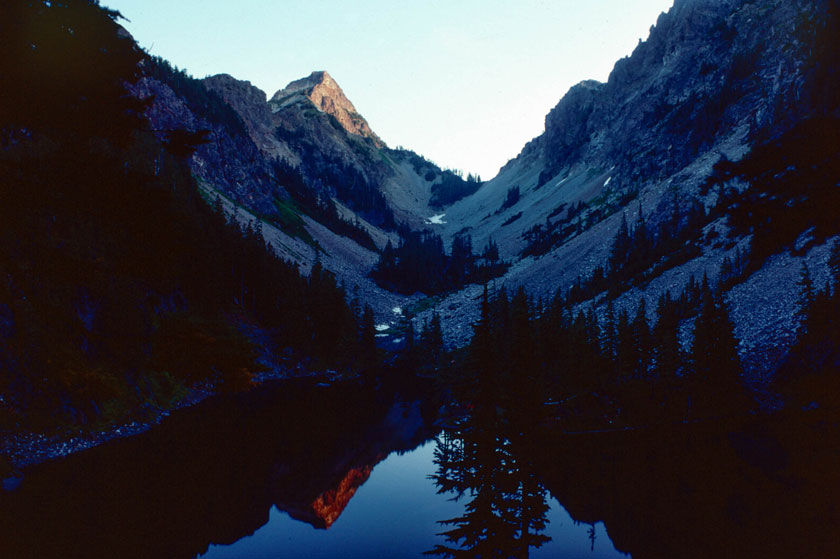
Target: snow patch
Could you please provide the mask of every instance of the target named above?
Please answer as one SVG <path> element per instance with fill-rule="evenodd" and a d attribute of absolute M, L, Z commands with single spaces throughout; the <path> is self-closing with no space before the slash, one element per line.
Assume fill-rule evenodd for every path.
<path fill-rule="evenodd" d="M 611 176 L 607 178 L 603 185 L 603 187 L 606 187 L 610 182 L 612 177 Z"/>
<path fill-rule="evenodd" d="M 401 307 L 397 306 L 392 309 L 393 314 L 397 316 L 402 316 L 403 312 Z"/>
<path fill-rule="evenodd" d="M 443 221 L 443 217 L 447 214 L 443 213 L 442 214 L 438 214 L 431 217 L 426 221 L 427 224 L 442 225 L 447 223 Z"/>
<path fill-rule="evenodd" d="M 382 332 L 386 330 L 390 329 L 390 326 L 386 324 L 377 324 L 379 325 L 375 325 L 375 330 L 379 332 Z"/>

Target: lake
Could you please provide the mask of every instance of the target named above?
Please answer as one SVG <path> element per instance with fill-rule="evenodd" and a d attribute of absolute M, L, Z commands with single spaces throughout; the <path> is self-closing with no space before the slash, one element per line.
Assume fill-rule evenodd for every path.
<path fill-rule="evenodd" d="M 326 387 L 306 380 L 271 383 L 250 393 L 220 396 L 178 412 L 148 432 L 27 469 L 19 489 L 0 494 L 0 549 L 5 557 L 421 557 L 427 551 L 444 558 L 468 549 L 471 556 L 588 557 L 737 556 L 742 554 L 816 556 L 837 552 L 839 446 L 835 426 L 824 422 L 791 430 L 751 424 L 732 429 L 704 426 L 631 433 L 563 434 L 559 429 L 505 433 L 504 419 L 494 411 L 484 416 L 476 410 L 442 430 L 438 420 L 441 399 L 424 383 L 374 390 L 352 381 Z"/>
<path fill-rule="evenodd" d="M 391 455 L 374 467 L 369 479 L 358 490 L 340 516 L 326 531 L 295 519 L 275 507 L 271 510 L 267 524 L 254 533 L 229 546 L 212 545 L 204 557 L 210 558 L 349 557 L 419 557 L 444 539 L 435 535 L 443 529 L 436 521 L 463 514 L 463 503 L 451 501 L 452 495 L 438 495 L 436 484 L 428 477 L 435 472 L 434 458 L 435 442 L 430 441 L 407 453 Z M 556 500 L 552 499 L 545 533 L 552 537 L 552 541 L 531 552 L 531 557 L 628 557 L 614 549 L 601 522 L 594 525 L 576 523 Z"/>

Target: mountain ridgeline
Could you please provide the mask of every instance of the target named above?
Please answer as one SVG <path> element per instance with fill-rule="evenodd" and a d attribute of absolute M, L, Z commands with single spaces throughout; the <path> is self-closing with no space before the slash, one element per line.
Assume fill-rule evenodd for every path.
<path fill-rule="evenodd" d="M 545 130 L 475 193 L 447 207 L 443 236 L 469 233 L 477 246 L 492 238 L 504 259 L 515 261 L 502 280 L 511 292 L 522 286 L 533 296 L 545 300 L 559 294 L 576 310 L 592 310 L 603 329 L 610 305 L 633 316 L 644 307 L 650 324 L 658 321 L 657 303 L 664 295 L 676 296 L 704 278 L 719 291 L 722 302 L 732 320 L 745 382 L 764 386 L 783 362 L 801 330 L 800 274 L 803 264 L 818 287 L 831 285 L 830 252 L 840 230 L 832 214 L 836 204 L 840 100 L 833 84 L 839 70 L 836 32 L 839 5 L 833 1 L 729 1 L 677 0 L 630 56 L 617 62 L 606 83 L 587 81 L 573 87 L 546 117 Z M 442 300 L 444 333 L 453 343 L 467 343 L 464 327 L 480 316 L 480 290 L 471 289 Z M 684 316 L 677 323 L 682 350 L 689 349 L 694 320 Z"/>
<path fill-rule="evenodd" d="M 0 423 L 9 426 L 57 416 L 73 422 L 109 421 L 176 402 L 194 383 L 208 379 L 232 390 L 250 386 L 257 369 L 298 366 L 354 372 L 379 371 L 385 335 L 373 330 L 381 321 L 406 333 L 389 346 L 419 361 L 413 341 L 414 325 L 434 325 L 434 368 L 441 366 L 440 348 L 470 347 L 460 383 L 515 386 L 505 378 L 514 368 L 531 380 L 516 387 L 527 402 L 539 392 L 557 399 L 587 393 L 591 407 L 627 424 L 658 417 L 692 418 L 722 405 L 709 394 L 726 385 L 735 400 L 722 407 L 736 409 L 757 394 L 774 406 L 774 371 L 805 400 L 815 384 L 798 377 L 795 362 L 817 375 L 838 367 L 837 334 L 816 301 L 836 306 L 838 176 L 840 156 L 838 0 L 677 0 L 630 56 L 617 62 L 606 84 L 587 80 L 573 87 L 546 116 L 545 130 L 488 181 L 439 166 L 410 150 L 387 147 L 328 72 L 316 71 L 269 96 L 248 82 L 224 74 L 196 79 L 165 60 L 147 55 L 118 23 L 120 15 L 91 0 L 8 2 L 0 19 L 0 79 L 17 86 L 0 91 L 0 169 L 3 188 L 0 302 Z"/>
<path fill-rule="evenodd" d="M 3 10 L 1 75 L 4 83 L 16 83 L 19 88 L 3 90 L 0 162 L 2 197 L 0 330 L 0 429 L 49 429 L 68 424 L 106 425 L 132 418 L 148 418 L 184 399 L 197 384 L 233 391 L 252 387 L 255 373 L 279 365 L 280 351 L 267 361 L 258 355 L 266 348 L 279 347 L 289 368 L 296 363 L 356 371 L 375 362 L 356 358 L 375 349 L 362 350 L 362 311 L 352 309 L 333 275 L 316 264 L 305 277 L 295 265 L 280 259 L 263 238 L 260 221 L 240 222 L 225 211 L 220 198 L 208 197 L 188 164 L 198 146 L 207 146 L 207 131 L 151 123 L 144 115 L 156 101 L 134 95 L 149 66 L 160 69 L 117 24 L 118 14 L 86 1 L 13 3 Z M 204 111 L 210 123 L 244 133 L 243 121 L 221 99 L 175 71 L 167 73 L 175 88 Z M 231 149 L 231 157 L 247 159 L 234 134 L 214 144 Z M 255 173 L 252 180 L 269 182 L 271 175 Z"/>

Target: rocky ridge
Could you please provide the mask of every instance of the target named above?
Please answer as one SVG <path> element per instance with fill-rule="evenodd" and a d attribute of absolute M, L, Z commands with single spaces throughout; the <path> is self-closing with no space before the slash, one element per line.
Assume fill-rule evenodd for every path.
<path fill-rule="evenodd" d="M 348 133 L 370 139 L 377 148 L 385 148 L 385 144 L 371 129 L 367 122 L 357 110 L 334 79 L 325 71 L 314 71 L 310 76 L 293 81 L 273 95 L 269 102 L 273 110 L 278 110 L 282 107 L 299 102 L 301 97 L 305 97 L 319 110 L 334 117 Z"/>
<path fill-rule="evenodd" d="M 448 240 L 467 232 L 478 247 L 493 239 L 514 266 L 496 285 L 522 286 L 538 296 L 549 296 L 604 264 L 623 215 L 631 222 L 642 214 L 651 227 L 698 202 L 710 210 L 716 202 L 715 193 L 701 190 L 718 160 L 739 160 L 757 143 L 780 134 L 800 120 L 820 111 L 820 89 L 813 86 L 815 35 L 826 2 L 766 0 L 677 0 L 630 56 L 617 62 L 607 82 L 584 81 L 572 88 L 546 117 L 545 133 L 532 141 L 492 179 L 474 194 L 440 210 L 428 203 L 435 178 L 409 154 L 386 148 L 328 73 L 320 71 L 290 83 L 266 101 L 264 92 L 224 74 L 203 81 L 238 113 L 261 160 L 284 160 L 302 171 L 312 188 L 335 197 L 329 177 L 354 175 L 382 192 L 397 219 L 417 227 L 430 227 Z M 770 363 L 754 354 L 782 354 L 790 342 L 789 303 L 768 305 L 761 325 L 750 324 L 751 314 L 739 311 L 751 292 L 780 260 L 775 258 L 728 296 L 737 331 L 743 334 L 742 355 L 756 372 Z M 723 258 L 733 249 L 709 243 L 702 255 L 623 295 L 617 304 L 633 308 L 644 296 L 649 306 L 666 290 L 677 294 L 692 275 L 716 276 Z M 448 343 L 460 346 L 469 340 L 479 294 L 473 286 L 439 302 Z M 572 219 L 572 207 L 581 208 L 578 231 L 543 251 L 523 258 L 530 231 Z M 340 240 L 343 247 L 328 266 L 357 286 L 365 284 L 366 269 L 354 269 L 360 261 L 371 265 L 376 257 Z M 255 204 L 223 182 L 208 180 L 210 186 L 253 212 Z M 810 263 L 816 276 L 825 277 L 823 258 L 812 251 L 792 258 Z M 781 302 L 795 288 L 786 281 L 772 286 Z M 328 243 L 319 224 L 308 222 L 307 228 L 319 242 Z M 342 216 L 365 219 L 350 203 L 341 203 Z M 369 222 L 378 244 L 395 238 Z M 374 296 L 375 286 L 368 295 L 390 306 L 401 304 L 390 295 Z M 521 194 L 515 204 L 505 207 L 506 194 L 516 188 Z M 427 223 L 429 215 L 446 213 L 439 223 Z M 304 265 L 309 258 L 299 249 L 297 259 Z M 725 235 L 725 223 L 713 226 Z M 599 307 L 602 298 L 586 303 Z M 380 316 L 388 316 L 388 309 L 378 309 Z M 243 188 L 261 190 L 260 184 Z"/>
<path fill-rule="evenodd" d="M 332 199 L 340 216 L 366 230 L 378 247 L 397 240 L 396 234 L 370 221 L 349 203 L 339 198 L 331 181 L 343 173 L 355 174 L 358 180 L 383 193 L 400 221 L 422 224 L 432 211 L 427 209 L 431 184 L 424 176 L 428 169 L 416 169 L 410 152 L 377 147 L 374 140 L 350 133 L 339 125 L 336 117 L 317 109 L 307 96 L 298 93 L 297 101 L 280 107 L 267 101 L 265 93 L 250 83 L 225 74 L 195 80 L 184 75 L 147 71 L 134 88 L 135 96 L 153 99 L 146 112 L 152 128 L 163 137 L 169 129 L 207 130 L 209 142 L 199 145 L 189 161 L 207 201 L 218 200 L 228 215 L 244 225 L 260 222 L 263 235 L 281 257 L 296 263 L 306 272 L 316 260 L 335 274 L 351 297 L 368 302 L 376 309 L 379 321 L 394 319 L 391 309 L 405 305 L 417 298 L 393 294 L 378 287 L 367 275 L 377 260 L 376 253 L 333 231 L 311 216 L 300 214 L 299 223 L 306 235 L 292 231 L 285 227 L 289 209 L 295 208 L 283 176 L 277 174 L 276 162 L 289 165 L 300 173 L 313 193 Z M 227 110 L 207 111 L 208 103 L 195 103 L 204 96 L 215 97 Z M 221 119 L 217 112 L 224 112 L 226 117 Z"/>
<path fill-rule="evenodd" d="M 701 189 L 722 157 L 737 162 L 756 145 L 787 130 L 803 118 L 840 112 L 815 82 L 815 54 L 819 49 L 818 28 L 828 2 L 677 0 L 672 8 L 660 16 L 647 39 L 630 56 L 617 62 L 606 84 L 588 80 L 573 87 L 546 117 L 545 132 L 530 143 L 478 192 L 446 209 L 445 223 L 439 228 L 447 238 L 468 231 L 479 246 L 492 237 L 505 257 L 517 260 L 506 276 L 495 283 L 513 290 L 521 285 L 536 296 L 548 297 L 604 265 L 623 215 L 631 224 L 641 212 L 650 227 L 664 221 L 676 206 L 683 213 L 695 199 L 710 210 L 716 203 L 716 193 Z M 831 238 L 809 251 L 778 255 L 726 296 L 741 344 L 741 356 L 753 377 L 764 377 L 780 360 L 793 339 L 798 272 L 803 261 L 822 282 L 828 277 L 825 256 Z M 634 309 L 644 297 L 651 312 L 662 293 L 679 293 L 691 275 L 717 277 L 723 257 L 737 245 L 749 246 L 749 238 L 736 239 L 728 249 L 711 242 L 704 245 L 700 256 L 654 279 L 643 288 L 630 290 L 615 304 Z M 439 302 L 446 336 L 456 346 L 467 342 L 478 311 L 478 291 L 469 288 Z M 550 228 L 568 218 L 573 207 L 582 207 L 579 230 L 542 253 L 522 258 L 529 232 L 536 227 Z M 515 188 L 522 192 L 517 203 L 506 209 L 503 205 L 508 191 Z M 603 312 L 604 298 L 600 297 L 581 305 Z M 723 221 L 715 225 L 725 237 L 728 230 Z M 762 306 L 761 313 L 748 312 L 756 303 Z"/>
<path fill-rule="evenodd" d="M 155 134 L 163 139 L 169 131 L 181 129 L 192 131 L 207 130 L 207 142 L 198 146 L 190 161 L 193 172 L 201 182 L 214 185 L 217 190 L 224 192 L 238 204 L 249 207 L 261 215 L 273 215 L 276 211 L 275 200 L 289 197 L 283 186 L 273 180 L 269 162 L 260 156 L 260 148 L 246 131 L 231 125 L 231 119 L 236 119 L 236 114 L 228 108 L 227 119 L 213 118 L 192 106 L 184 94 L 176 91 L 178 85 L 150 76 L 140 78 L 132 88 L 134 95 L 140 98 L 149 98 L 153 100 L 146 110 L 146 115 Z M 241 128 L 243 122 L 237 122 Z"/>
<path fill-rule="evenodd" d="M 345 205 L 360 213 L 335 185 L 337 177 L 353 177 L 352 181 L 382 195 L 397 221 L 420 227 L 433 211 L 429 206 L 432 186 L 442 172 L 438 167 L 427 161 L 422 169 L 413 163 L 419 158 L 411 151 L 389 149 L 375 134 L 332 77 L 327 72 L 315 72 L 309 77 L 294 81 L 267 101 L 263 92 L 249 83 L 226 75 L 212 76 L 201 81 L 206 87 L 217 94 L 237 112 L 245 124 L 253 141 L 260 149 L 262 159 L 281 160 L 295 167 L 302 173 L 310 188 L 327 196 L 336 197 Z"/>

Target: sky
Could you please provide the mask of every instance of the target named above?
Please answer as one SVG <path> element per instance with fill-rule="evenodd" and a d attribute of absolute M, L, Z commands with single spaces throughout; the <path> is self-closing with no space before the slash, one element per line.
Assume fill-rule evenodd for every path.
<path fill-rule="evenodd" d="M 674 0 L 412 0 L 238 0 L 101 0 L 101 4 L 120 11 L 127 20 L 122 23 L 147 52 L 163 57 L 198 78 L 223 72 L 252 83 L 271 96 L 290 82 L 318 70 L 328 71 L 372 128 L 391 147 L 404 146 L 443 166 L 490 178 L 529 141 L 544 131 L 544 118 L 571 86 L 585 79 L 606 80 L 616 60 L 630 54 L 640 40 L 646 39 L 660 12 L 667 11 Z"/>

